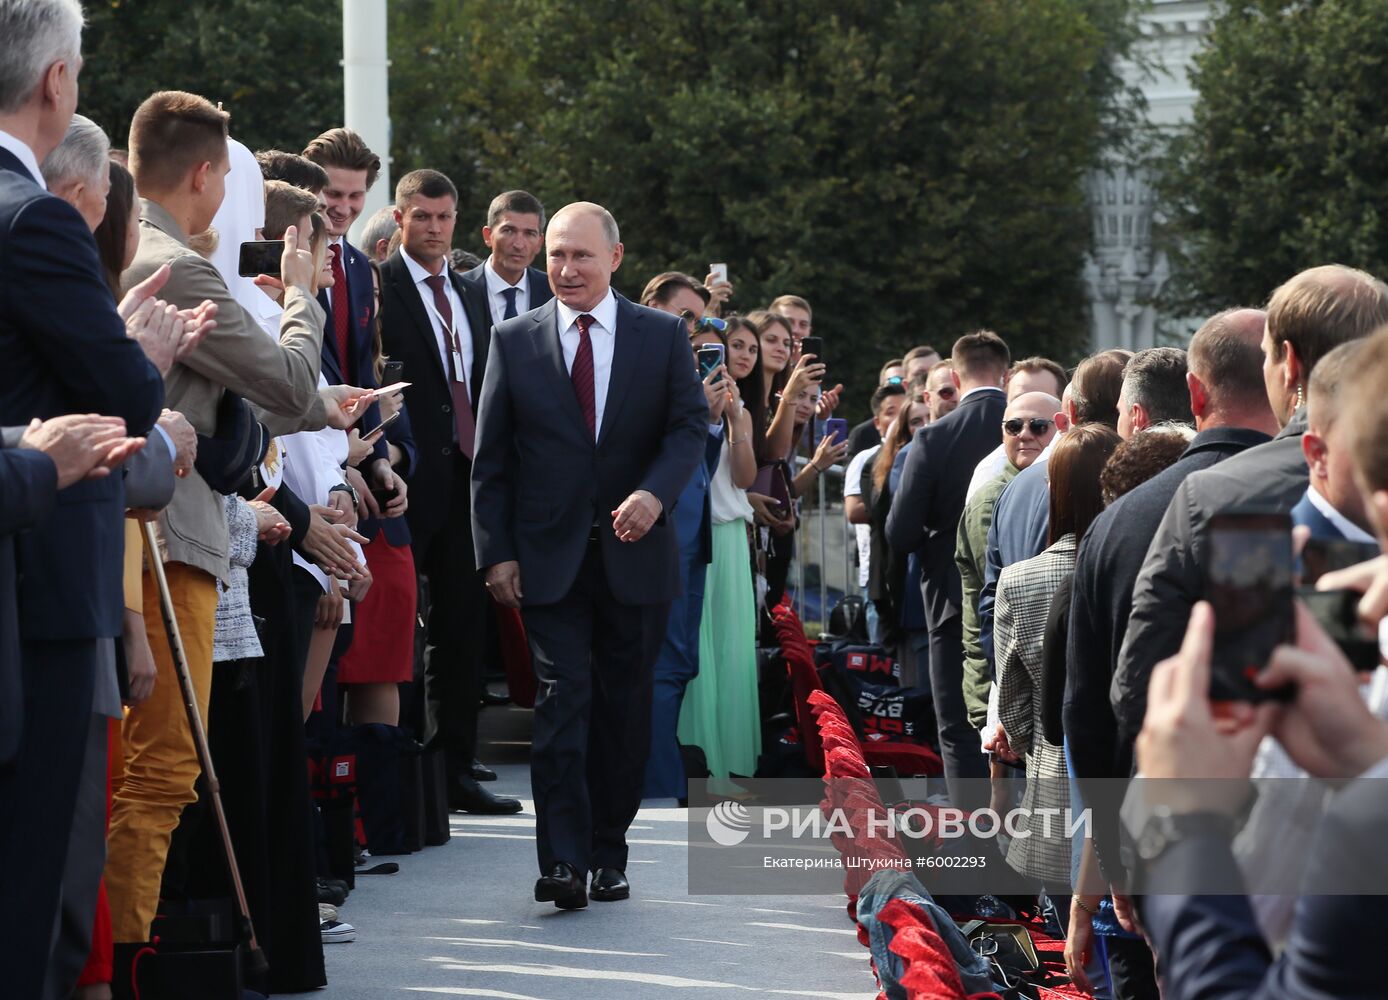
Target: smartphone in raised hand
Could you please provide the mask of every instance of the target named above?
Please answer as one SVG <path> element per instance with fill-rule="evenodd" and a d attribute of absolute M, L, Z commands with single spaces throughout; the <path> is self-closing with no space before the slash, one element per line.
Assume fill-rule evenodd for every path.
<path fill-rule="evenodd" d="M 696 355 L 700 380 L 705 380 L 713 370 L 724 363 L 724 348 L 722 344 L 704 344 L 697 349 Z"/>
<path fill-rule="evenodd" d="M 1211 700 L 1253 702 L 1288 698 L 1293 693 L 1287 690 L 1268 691 L 1255 686 L 1254 679 L 1266 666 L 1276 646 L 1295 641 L 1293 597 L 1294 593 L 1294 565 L 1291 518 L 1284 512 L 1226 512 L 1212 516 L 1206 529 L 1207 566 L 1205 591 L 1214 611 L 1215 633 L 1211 664 Z"/>
<path fill-rule="evenodd" d="M 239 276 L 252 278 L 262 274 L 277 278 L 281 277 L 281 263 L 285 245 L 283 239 L 269 241 L 248 241 L 240 244 L 238 267 Z"/>

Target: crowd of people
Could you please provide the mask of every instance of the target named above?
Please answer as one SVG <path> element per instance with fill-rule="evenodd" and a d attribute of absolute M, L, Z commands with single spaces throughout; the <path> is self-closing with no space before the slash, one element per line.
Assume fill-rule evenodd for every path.
<path fill-rule="evenodd" d="M 82 12 L 75 0 L 0 0 L 7 69 L 0 77 L 0 427 L 0 936 L 7 944 L 7 995 L 100 998 L 176 901 L 231 894 L 180 676 L 209 732 L 249 908 L 276 993 L 324 985 L 323 944 L 352 939 L 333 902 L 344 890 L 321 869 L 323 826 L 310 791 L 305 732 L 387 726 L 442 754 L 450 810 L 516 814 L 523 802 L 491 791 L 477 736 L 499 629 L 523 632 L 536 685 L 531 767 L 540 873 L 533 897 L 568 910 L 628 898 L 626 833 L 643 799 L 686 800 L 689 777 L 707 774 L 714 794 L 739 797 L 766 750 L 758 650 L 771 642 L 766 614 L 785 598 L 803 501 L 832 468 L 843 470 L 844 514 L 856 531 L 862 639 L 896 660 L 900 685 L 928 694 L 949 801 L 963 809 L 1038 807 L 1101 801 L 1105 780 L 1303 774 L 1345 786 L 1300 845 L 1340 871 L 1377 867 L 1368 833 L 1384 808 L 1367 780 L 1388 766 L 1384 709 L 1304 608 L 1248 684 L 1291 689 L 1275 706 L 1211 701 L 1210 523 L 1230 510 L 1287 516 L 1297 538 L 1388 545 L 1387 285 L 1365 272 L 1330 264 L 1292 275 L 1262 309 L 1234 308 L 1206 320 L 1185 348 L 1099 351 L 1070 369 L 1042 356 L 1014 360 L 1003 336 L 982 329 L 884 361 L 865 421 L 835 434 L 842 389 L 819 354 L 811 303 L 793 294 L 740 313 L 725 268 L 654 275 L 635 303 L 611 288 L 624 254 L 617 222 L 601 205 L 578 201 L 553 214 L 524 190 L 498 193 L 481 223 L 485 259 L 454 249 L 459 191 L 443 172 L 414 169 L 349 242 L 382 161 L 353 130 L 333 127 L 294 152 L 246 149 L 221 106 L 190 92 L 158 91 L 138 106 L 122 149 L 77 109 Z M 1004 861 L 1051 903 L 1075 983 L 1114 996 L 1376 996 L 1369 897 L 1304 896 L 1293 906 L 1256 906 L 1244 896 L 1142 891 L 1190 873 L 1266 863 L 1266 845 L 1233 844 L 1248 803 L 1237 795 L 1164 807 L 1137 831 L 1098 809 L 1092 837 L 1013 837 Z M 1318 585 L 1367 591 L 1358 613 L 1375 628 L 1388 609 L 1382 560 L 1329 573 Z M 282 240 L 273 265 L 247 275 L 243 244 Z"/>

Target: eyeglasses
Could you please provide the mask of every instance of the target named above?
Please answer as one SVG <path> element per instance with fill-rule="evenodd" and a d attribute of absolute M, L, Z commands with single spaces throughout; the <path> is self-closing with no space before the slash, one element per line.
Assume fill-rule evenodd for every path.
<path fill-rule="evenodd" d="M 1026 419 L 1015 417 L 1003 422 L 1003 429 L 1010 436 L 1020 436 L 1024 428 L 1029 429 L 1034 436 L 1040 437 L 1052 426 L 1053 420 L 1042 418 L 1032 418 Z"/>
<path fill-rule="evenodd" d="M 932 390 L 932 394 L 938 396 L 943 399 L 948 400 L 954 398 L 958 391 L 956 387 L 952 385 L 944 385 L 937 389 Z"/>
<path fill-rule="evenodd" d="M 721 333 L 726 331 L 728 325 L 725 320 L 715 317 L 707 317 L 699 318 L 690 309 L 680 311 L 681 318 L 691 327 L 691 331 L 694 335 L 707 330 L 711 330 Z"/>
<path fill-rule="evenodd" d="M 883 384 L 886 385 L 902 385 L 905 379 L 901 376 L 889 376 Z"/>

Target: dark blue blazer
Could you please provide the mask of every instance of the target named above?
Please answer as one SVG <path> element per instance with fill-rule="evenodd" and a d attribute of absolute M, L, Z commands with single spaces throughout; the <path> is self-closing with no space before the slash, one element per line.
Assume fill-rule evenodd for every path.
<path fill-rule="evenodd" d="M 57 472 L 54 463 L 42 452 L 17 448 L 24 427 L 6 428 L 0 438 L 0 769 L 12 761 L 18 749 L 23 717 L 23 687 L 20 660 L 20 645 L 14 535 L 39 523 L 51 509 L 56 495 Z"/>
<path fill-rule="evenodd" d="M 680 567 L 675 520 L 668 516 L 703 458 L 708 431 L 708 406 L 690 354 L 687 331 L 680 318 L 636 305 L 618 295 L 615 346 L 602 426 L 594 443 L 583 419 L 563 357 L 554 300 L 494 328 L 481 394 L 476 450 L 472 468 L 472 520 L 478 569 L 513 560 L 519 561 L 525 605 L 543 605 L 559 601 L 569 592 L 582 565 L 593 524 L 598 524 L 604 567 L 613 598 L 622 605 L 666 604 L 681 592 Z M 640 541 L 620 543 L 612 530 L 610 513 L 638 488 L 651 492 L 662 504 L 662 517 Z"/>
<path fill-rule="evenodd" d="M 927 625 L 933 629 L 962 611 L 962 586 L 955 560 L 955 543 L 971 470 L 1001 442 L 1006 397 L 1002 390 L 990 388 L 971 393 L 951 413 L 917 431 L 886 521 L 886 536 L 893 548 L 902 553 L 918 551 L 921 558 L 921 580 Z"/>
<path fill-rule="evenodd" d="M 492 316 L 486 282 L 484 263 L 460 275 L 461 297 L 469 324 L 475 335 L 489 338 L 492 327 L 502 319 Z M 529 309 L 535 309 L 547 302 L 554 296 L 545 272 L 532 267 L 527 268 Z"/>
<path fill-rule="evenodd" d="M 102 273 L 92 235 L 76 209 L 38 186 L 15 156 L 0 149 L 0 358 L 0 426 L 24 426 L 34 417 L 47 418 L 74 412 L 92 412 L 124 418 L 129 435 L 145 436 L 159 418 L 164 402 L 163 380 L 135 341 L 128 337 Z M 59 493 L 45 523 L 19 536 L 17 546 L 22 634 L 27 641 L 111 638 L 121 635 L 123 619 L 124 486 L 120 474 L 78 483 Z"/>
<path fill-rule="evenodd" d="M 329 384 L 347 384 L 367 388 L 379 387 L 372 362 L 377 315 L 371 270 L 367 256 L 344 239 L 342 261 L 345 275 L 350 313 L 349 332 L 349 358 L 341 359 L 335 332 L 335 319 L 332 307 L 332 289 L 319 290 L 318 299 L 326 314 L 322 351 L 322 374 Z M 392 545 L 408 544 L 410 537 L 406 521 L 402 518 L 366 521 L 358 529 L 370 539 L 380 527 Z M 403 414 L 376 443 L 372 459 L 388 458 L 387 441 L 406 449 L 401 439 L 409 441 L 409 451 L 413 452 L 413 440 L 408 427 L 408 416 Z M 381 422 L 379 405 L 374 402 L 363 416 L 359 426 L 362 434 L 366 434 Z"/>
<path fill-rule="evenodd" d="M 1308 495 L 1302 498 L 1291 511 L 1291 516 L 1294 526 L 1309 526 L 1312 538 L 1339 540 L 1345 537 L 1342 531 L 1313 504 Z"/>
<path fill-rule="evenodd" d="M 1225 886 L 1238 869 L 1227 839 L 1212 833 L 1189 837 L 1171 846 L 1148 869 L 1146 882 L 1152 894 L 1136 897 L 1142 921 L 1162 964 L 1165 996 L 1211 1000 L 1376 1000 L 1386 994 L 1382 964 L 1382 897 L 1371 894 L 1384 873 L 1382 838 L 1388 815 L 1381 779 L 1361 778 L 1350 783 L 1332 799 L 1312 841 L 1286 947 L 1276 959 L 1271 956 L 1246 896 L 1160 894 L 1160 886 Z M 1345 894 L 1348 888 L 1365 885 L 1364 895 Z"/>

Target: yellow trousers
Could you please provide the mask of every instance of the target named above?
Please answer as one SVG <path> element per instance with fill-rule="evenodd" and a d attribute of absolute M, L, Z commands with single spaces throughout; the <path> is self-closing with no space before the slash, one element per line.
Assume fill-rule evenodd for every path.
<path fill-rule="evenodd" d="M 152 571 L 145 573 L 143 603 L 147 636 L 158 668 L 157 680 L 151 697 L 128 712 L 123 731 L 125 767 L 113 798 L 105 873 L 115 942 L 147 941 L 160 896 L 161 881 L 172 834 L 184 807 L 196 799 L 195 786 L 200 770 L 160 609 L 160 600 Z M 200 713 L 206 721 L 211 686 L 215 614 L 219 596 L 213 576 L 181 563 L 164 564 Z"/>

